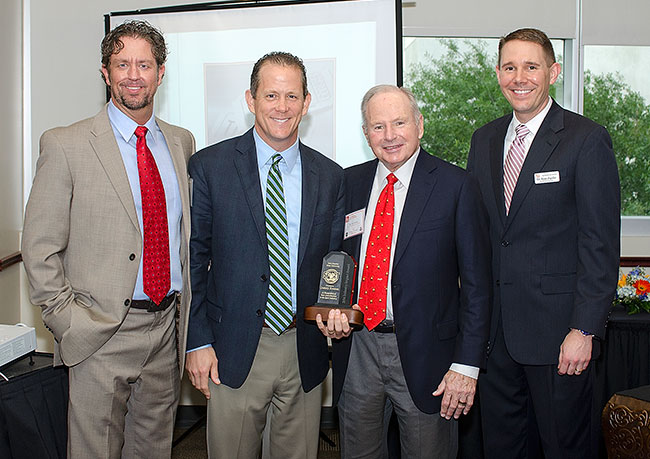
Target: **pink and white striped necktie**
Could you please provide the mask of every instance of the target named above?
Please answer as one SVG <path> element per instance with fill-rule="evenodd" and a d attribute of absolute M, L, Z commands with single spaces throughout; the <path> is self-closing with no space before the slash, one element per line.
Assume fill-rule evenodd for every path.
<path fill-rule="evenodd" d="M 531 132 L 524 124 L 520 124 L 515 128 L 516 136 L 509 149 L 506 158 L 504 166 L 504 192 L 506 215 L 508 215 L 512 197 L 519 175 L 525 159 L 525 151 L 524 138 Z"/>

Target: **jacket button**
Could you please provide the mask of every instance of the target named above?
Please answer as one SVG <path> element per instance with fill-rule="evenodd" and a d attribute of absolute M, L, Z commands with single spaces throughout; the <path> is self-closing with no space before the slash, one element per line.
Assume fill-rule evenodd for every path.
<path fill-rule="evenodd" d="M 263 314 L 261 310 L 259 308 L 256 312 L 256 315 L 259 317 L 261 317 Z"/>
<path fill-rule="evenodd" d="M 500 286 L 500 280 L 497 279 L 496 282 L 496 286 Z"/>
<path fill-rule="evenodd" d="M 260 278 L 262 282 L 266 282 L 268 279 L 268 277 L 264 274 L 263 273 L 260 277 Z"/>
<path fill-rule="evenodd" d="M 504 247 L 508 247 L 510 245 L 509 241 L 505 240 L 504 239 L 501 243 L 502 246 Z"/>
<path fill-rule="evenodd" d="M 134 261 L 136 257 L 137 256 L 133 253 L 132 252 L 129 256 L 129 260 L 132 261 Z"/>
<path fill-rule="evenodd" d="M 130 305 L 131 301 L 130 299 L 126 299 L 124 302 L 124 306 L 128 307 Z"/>

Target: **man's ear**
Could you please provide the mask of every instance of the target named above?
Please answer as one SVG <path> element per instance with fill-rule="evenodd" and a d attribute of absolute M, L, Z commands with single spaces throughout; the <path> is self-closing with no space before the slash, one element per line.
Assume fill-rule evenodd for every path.
<path fill-rule="evenodd" d="M 246 102 L 250 112 L 255 115 L 255 105 L 254 98 L 250 90 L 246 90 L 245 95 Z"/>

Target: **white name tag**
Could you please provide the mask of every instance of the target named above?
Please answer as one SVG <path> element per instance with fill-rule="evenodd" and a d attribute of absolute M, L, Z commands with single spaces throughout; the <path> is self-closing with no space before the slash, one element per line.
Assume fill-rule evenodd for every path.
<path fill-rule="evenodd" d="M 358 235 L 363 233 L 364 228 L 365 212 L 365 208 L 359 210 L 346 215 L 345 219 L 344 240 Z"/>
<path fill-rule="evenodd" d="M 535 184 L 540 184 L 555 183 L 560 181 L 560 176 L 559 171 L 551 171 L 547 172 L 539 172 L 534 174 L 534 178 Z"/>

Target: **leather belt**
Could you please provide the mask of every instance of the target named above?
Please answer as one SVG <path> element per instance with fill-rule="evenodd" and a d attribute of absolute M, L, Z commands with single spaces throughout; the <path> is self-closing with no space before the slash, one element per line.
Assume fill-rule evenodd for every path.
<path fill-rule="evenodd" d="M 131 308 L 147 310 L 147 312 L 158 312 L 166 310 L 170 305 L 174 303 L 178 295 L 178 292 L 173 291 L 164 298 L 158 306 L 152 299 L 144 300 L 131 300 L 130 305 Z"/>
<path fill-rule="evenodd" d="M 381 333 L 395 333 L 395 325 L 393 321 L 390 321 L 384 320 L 373 329 L 372 332 Z"/>
<path fill-rule="evenodd" d="M 295 315 L 294 317 L 291 323 L 290 323 L 285 331 L 289 329 L 295 328 L 296 326 L 296 320 Z M 264 329 L 265 328 L 270 328 L 268 324 L 265 321 L 263 324 Z"/>

